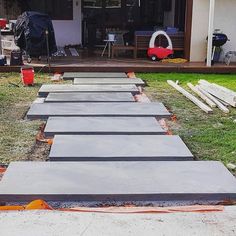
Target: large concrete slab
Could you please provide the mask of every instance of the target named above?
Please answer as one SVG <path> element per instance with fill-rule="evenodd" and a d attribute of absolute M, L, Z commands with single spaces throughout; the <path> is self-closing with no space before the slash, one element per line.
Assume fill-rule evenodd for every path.
<path fill-rule="evenodd" d="M 126 73 L 120 72 L 87 72 L 65 72 L 63 76 L 63 79 L 66 80 L 70 80 L 76 78 L 127 78 L 127 77 Z"/>
<path fill-rule="evenodd" d="M 77 93 L 73 92 L 75 93 L 49 93 L 46 99 L 45 98 L 45 102 L 135 102 L 135 100 L 132 94 L 130 93 Z"/>
<path fill-rule="evenodd" d="M 135 94 L 139 93 L 139 89 L 134 85 L 81 85 L 63 84 L 45 84 L 47 85 L 42 85 L 40 89 L 39 90 L 38 95 L 42 97 L 46 97 L 48 94 L 52 92 L 57 93 L 79 92 L 81 93 L 84 92 L 86 93 L 89 92 L 127 92 L 125 93 L 129 92 Z"/>
<path fill-rule="evenodd" d="M 56 135 L 49 155 L 50 161 L 123 161 L 174 161 L 172 160 L 181 161 L 193 160 L 193 156 L 179 136 L 161 135 L 89 135 Z"/>
<path fill-rule="evenodd" d="M 101 84 L 105 85 L 114 84 L 134 84 L 138 86 L 143 85 L 145 85 L 144 81 L 138 78 L 134 79 L 124 78 L 117 78 L 119 79 L 114 78 L 106 79 L 107 78 L 102 79 L 98 78 L 89 78 L 85 79 L 81 78 L 75 78 L 74 80 L 74 84 L 83 84 L 87 85 L 94 84 Z"/>
<path fill-rule="evenodd" d="M 100 117 L 109 116 L 123 116 L 134 117 L 138 116 L 147 117 L 154 117 L 161 118 L 170 117 L 170 113 L 167 110 L 162 103 L 130 103 L 125 103 L 50 103 L 36 104 L 32 104 L 27 114 L 27 119 L 46 119 L 51 116 L 53 117 L 58 116 L 102 116 Z"/>
<path fill-rule="evenodd" d="M 236 182 L 235 178 L 220 162 L 208 161 L 191 162 L 70 162 L 14 162 L 10 164 L 0 184 L 0 201 L 29 201 L 37 199 L 43 199 L 47 201 L 102 201 L 109 203 L 116 201 L 129 201 L 127 202 L 140 201 L 196 201 L 195 203 L 203 201 L 236 200 Z"/>
<path fill-rule="evenodd" d="M 151 117 L 49 117 L 44 132 L 46 137 L 51 137 L 55 135 L 62 134 L 103 134 L 105 135 L 110 134 L 114 135 L 129 134 L 164 134 L 166 133 L 162 128 L 155 118 Z"/>

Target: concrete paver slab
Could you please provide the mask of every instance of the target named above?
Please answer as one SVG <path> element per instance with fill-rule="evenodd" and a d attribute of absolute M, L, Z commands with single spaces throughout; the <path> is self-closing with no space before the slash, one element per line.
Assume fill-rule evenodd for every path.
<path fill-rule="evenodd" d="M 154 117 L 49 117 L 44 132 L 46 137 L 51 137 L 55 135 L 62 134 L 106 134 L 104 135 L 111 134 L 115 135 L 126 134 L 164 134 L 166 133 L 159 124 Z"/>
<path fill-rule="evenodd" d="M 47 85 L 42 85 L 42 86 L 39 90 L 38 95 L 42 97 L 46 97 L 50 92 L 58 93 L 77 92 L 81 92 L 79 93 L 86 92 L 127 92 L 125 93 L 129 92 L 135 94 L 139 93 L 139 89 L 134 85 L 81 85 L 63 84 L 59 84 L 61 85 L 55 84 L 45 84 Z"/>
<path fill-rule="evenodd" d="M 49 155 L 50 161 L 174 161 L 172 160 L 183 161 L 193 160 L 193 156 L 179 136 L 161 135 L 89 135 L 56 135 Z"/>
<path fill-rule="evenodd" d="M 66 80 L 70 80 L 76 78 L 127 78 L 127 77 L 126 73 L 120 72 L 87 72 L 65 72 L 63 76 L 63 79 Z"/>
<path fill-rule="evenodd" d="M 131 93 L 79 93 L 73 92 L 75 93 L 49 93 L 46 99 L 45 98 L 45 102 L 134 102 L 135 100 Z"/>
<path fill-rule="evenodd" d="M 74 84 L 105 84 L 103 85 L 108 84 L 106 85 L 113 84 L 134 84 L 138 86 L 143 85 L 145 85 L 144 81 L 138 78 L 137 79 L 121 78 L 116 79 L 116 78 L 105 79 L 95 78 L 89 78 L 85 79 L 81 78 L 75 78 L 74 80 Z"/>
<path fill-rule="evenodd" d="M 167 110 L 162 103 L 137 103 L 133 102 L 129 103 L 125 103 L 50 103 L 36 104 L 32 104 L 27 114 L 27 119 L 46 119 L 51 116 L 98 116 L 133 116 L 131 117 L 137 116 L 148 117 L 153 116 L 159 118 L 170 117 L 170 113 Z"/>
<path fill-rule="evenodd" d="M 113 201 L 184 201 L 211 201 L 236 200 L 236 181 L 234 176 L 226 169 L 222 163 L 213 161 L 192 161 L 190 162 L 88 162 L 14 162 L 10 164 L 0 183 L 0 201 L 29 201 L 37 199 L 43 199 L 47 201 L 102 201 L 111 203 Z"/>

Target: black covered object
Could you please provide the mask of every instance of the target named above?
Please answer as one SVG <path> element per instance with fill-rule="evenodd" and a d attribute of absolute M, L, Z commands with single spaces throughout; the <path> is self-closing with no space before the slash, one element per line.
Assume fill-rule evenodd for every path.
<path fill-rule="evenodd" d="M 7 61 L 6 56 L 2 55 L 0 55 L 0 66 L 3 66 L 7 64 Z"/>
<path fill-rule="evenodd" d="M 220 33 L 214 33 L 213 36 L 213 46 L 220 47 L 224 45 L 228 40 L 228 39 L 227 35 Z"/>
<path fill-rule="evenodd" d="M 10 65 L 13 66 L 19 65 L 23 65 L 22 54 L 22 52 L 17 50 L 13 50 L 11 53 L 10 61 Z"/>
<path fill-rule="evenodd" d="M 16 45 L 22 50 L 26 51 L 27 55 L 34 57 L 38 57 L 40 56 L 47 55 L 47 40 L 46 31 L 48 31 L 49 54 L 51 55 L 57 51 L 54 31 L 52 23 L 50 18 L 48 15 L 36 12 L 25 12 L 19 16 L 16 23 L 15 28 L 14 36 Z"/>

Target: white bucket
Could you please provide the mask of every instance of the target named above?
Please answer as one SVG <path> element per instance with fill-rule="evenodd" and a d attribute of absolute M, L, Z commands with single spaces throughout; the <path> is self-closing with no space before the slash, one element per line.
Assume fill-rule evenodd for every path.
<path fill-rule="evenodd" d="M 108 40 L 111 41 L 115 41 L 115 34 L 108 34 Z"/>

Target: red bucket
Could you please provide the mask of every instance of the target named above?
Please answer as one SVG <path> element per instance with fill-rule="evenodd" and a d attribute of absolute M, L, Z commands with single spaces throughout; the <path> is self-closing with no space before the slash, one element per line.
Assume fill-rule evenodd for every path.
<path fill-rule="evenodd" d="M 33 85 L 34 83 L 34 69 L 31 67 L 22 67 L 21 69 L 21 73 L 22 83 L 26 86 Z"/>
<path fill-rule="evenodd" d="M 2 29 L 6 28 L 7 20 L 2 18 L 0 18 L 0 28 Z"/>

